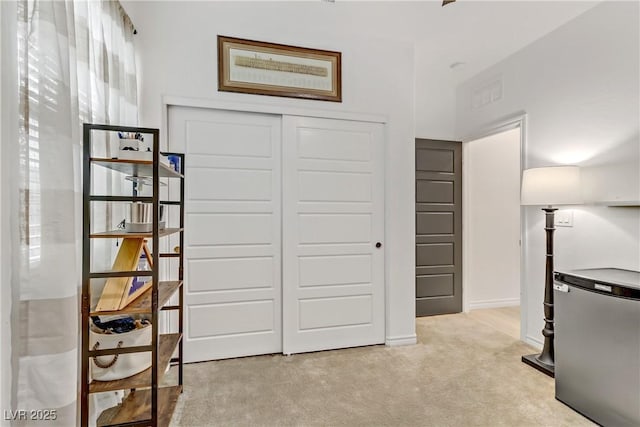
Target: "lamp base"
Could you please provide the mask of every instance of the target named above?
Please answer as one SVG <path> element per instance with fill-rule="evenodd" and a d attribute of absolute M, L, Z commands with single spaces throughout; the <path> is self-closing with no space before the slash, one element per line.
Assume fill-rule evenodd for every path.
<path fill-rule="evenodd" d="M 543 373 L 553 378 L 555 377 L 555 365 L 550 365 L 540 361 L 538 358 L 539 354 L 533 354 L 531 355 L 522 356 L 521 361 L 528 365 L 529 365 Z"/>

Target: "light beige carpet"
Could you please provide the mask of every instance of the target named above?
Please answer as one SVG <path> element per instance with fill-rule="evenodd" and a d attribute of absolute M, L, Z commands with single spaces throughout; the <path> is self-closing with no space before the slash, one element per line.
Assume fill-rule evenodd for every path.
<path fill-rule="evenodd" d="M 505 307 L 486 309 L 478 309 L 470 311 L 468 314 L 471 318 L 496 330 L 504 333 L 515 339 L 519 339 L 520 335 L 520 306 L 511 306 L 509 307 Z"/>
<path fill-rule="evenodd" d="M 592 425 L 588 420 L 554 399 L 554 380 L 521 363 L 520 356 L 534 352 L 532 348 L 463 314 L 417 319 L 418 345 L 395 347 L 376 346 L 296 355 L 288 357 L 280 355 L 261 356 L 185 365 L 185 389 L 172 420 L 172 426 L 298 425 L 349 426 L 573 426 Z"/>

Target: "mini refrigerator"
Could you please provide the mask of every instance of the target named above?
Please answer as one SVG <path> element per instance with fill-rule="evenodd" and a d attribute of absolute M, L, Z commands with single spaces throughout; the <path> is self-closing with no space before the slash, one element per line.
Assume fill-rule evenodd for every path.
<path fill-rule="evenodd" d="M 554 273 L 555 349 L 555 368 L 556 398 L 593 421 L 604 426 L 640 426 L 640 272 L 611 268 L 597 268 Z"/>

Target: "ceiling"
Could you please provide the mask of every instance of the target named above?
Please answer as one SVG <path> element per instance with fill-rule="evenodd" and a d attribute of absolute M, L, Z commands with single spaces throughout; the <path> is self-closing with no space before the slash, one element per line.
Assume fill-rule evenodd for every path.
<path fill-rule="evenodd" d="M 415 42 L 418 54 L 425 51 L 435 67 L 447 68 L 458 82 L 463 81 L 514 53 L 593 7 L 602 1 L 551 1 L 547 0 L 527 1 L 505 0 L 500 1 L 460 0 L 443 8 L 441 0 L 367 2 L 336 0 L 335 4 L 323 4 L 328 8 L 334 8 L 341 18 L 368 22 L 369 37 L 395 38 Z M 449 70 L 450 65 L 457 62 L 464 64 Z"/>

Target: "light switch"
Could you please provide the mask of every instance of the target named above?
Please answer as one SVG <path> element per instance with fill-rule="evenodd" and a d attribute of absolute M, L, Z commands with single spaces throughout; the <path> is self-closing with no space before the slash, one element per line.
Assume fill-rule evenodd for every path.
<path fill-rule="evenodd" d="M 556 227 L 573 227 L 573 210 L 559 210 L 555 212 L 554 223 Z"/>

